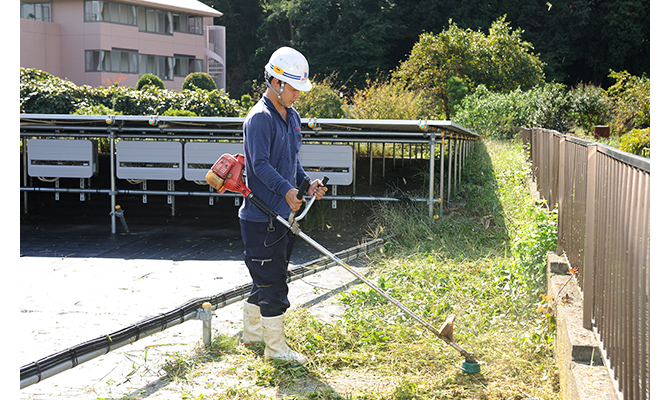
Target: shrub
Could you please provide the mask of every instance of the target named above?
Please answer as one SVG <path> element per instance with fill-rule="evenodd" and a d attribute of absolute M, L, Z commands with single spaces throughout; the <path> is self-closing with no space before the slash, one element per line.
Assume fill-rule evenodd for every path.
<path fill-rule="evenodd" d="M 643 129 L 633 129 L 621 137 L 619 149 L 630 153 L 649 157 L 649 152 L 644 150 L 650 148 L 650 128 Z"/>
<path fill-rule="evenodd" d="M 20 109 L 22 113 L 49 114 L 69 114 L 79 108 L 91 105 L 88 100 L 88 96 L 91 90 L 91 86 L 84 86 L 80 87 L 69 81 L 61 79 L 41 70 L 20 68 Z"/>
<path fill-rule="evenodd" d="M 121 115 L 124 113 L 111 109 L 103 104 L 99 104 L 97 105 L 80 107 L 71 114 L 78 115 Z"/>
<path fill-rule="evenodd" d="M 251 96 L 248 94 L 244 94 L 243 96 L 242 94 L 240 101 L 241 115 L 246 115 L 249 111 L 254 105 L 255 103 Z"/>
<path fill-rule="evenodd" d="M 336 90 L 332 86 L 332 80 L 327 78 L 320 82 L 312 80 L 312 90 L 305 92 L 301 92 L 299 97 L 294 106 L 299 113 L 301 117 L 308 118 L 344 118 L 345 114 L 343 110 L 343 104 Z"/>
<path fill-rule="evenodd" d="M 144 87 L 148 85 L 152 85 L 160 89 L 165 89 L 163 81 L 158 77 L 152 74 L 143 74 L 139 79 L 136 85 L 136 90 L 140 90 Z"/>
<path fill-rule="evenodd" d="M 571 102 L 565 85 L 556 83 L 537 86 L 527 92 L 528 100 L 531 104 L 532 115 L 529 125 L 552 129 L 562 132 L 568 132 L 570 125 L 570 119 L 569 115 L 571 108 Z"/>
<path fill-rule="evenodd" d="M 633 129 L 645 128 L 650 126 L 650 79 L 645 76 L 641 77 L 634 76 L 626 71 L 620 72 L 611 71 L 608 77 L 616 79 L 616 83 L 607 89 L 607 93 L 610 99 L 612 109 L 613 119 L 611 124 L 612 134 L 617 135 L 621 135 Z"/>
<path fill-rule="evenodd" d="M 189 110 L 185 110 L 170 108 L 161 115 L 166 116 L 180 116 L 197 117 L 197 114 L 194 112 Z"/>
<path fill-rule="evenodd" d="M 569 92 L 571 103 L 571 107 L 570 116 L 576 126 L 584 131 L 584 133 L 592 133 L 594 126 L 601 125 L 606 125 L 609 117 L 609 103 L 606 91 L 602 88 L 591 85 L 580 84 Z"/>
<path fill-rule="evenodd" d="M 203 72 L 193 72 L 186 77 L 182 85 L 182 90 L 193 90 L 197 88 L 209 91 L 216 90 L 217 88 L 216 84 L 211 76 Z"/>
<path fill-rule="evenodd" d="M 569 124 L 570 99 L 564 85 L 552 83 L 537 86 L 527 91 L 517 89 L 508 93 L 493 92 L 481 85 L 472 93 L 465 97 L 457 108 L 453 121 L 476 130 L 491 127 L 499 128 L 522 127 L 541 127 L 563 131 L 567 131 Z"/>
<path fill-rule="evenodd" d="M 399 80 L 384 81 L 378 78 L 374 81 L 368 79 L 366 88 L 357 91 L 351 99 L 351 117 L 358 119 L 402 119 L 406 120 L 421 119 L 440 119 L 444 118 L 441 104 L 426 91 L 417 89 L 412 91 L 406 83 Z"/>
<path fill-rule="evenodd" d="M 240 116 L 242 112 L 237 101 L 229 98 L 227 94 L 221 90 L 212 90 L 210 91 L 197 88 L 189 90 L 183 90 L 179 93 L 175 93 L 173 101 L 166 109 L 171 107 L 178 109 L 191 111 L 199 116 L 228 117 L 233 117 Z"/>
<path fill-rule="evenodd" d="M 116 84 L 108 87 L 78 86 L 69 81 L 61 79 L 42 71 L 21 68 L 20 97 L 21 111 L 25 113 L 42 114 L 71 114 L 77 110 L 89 107 L 103 106 L 115 113 L 121 113 L 125 115 L 162 115 L 170 109 L 187 110 L 199 116 L 236 117 L 241 114 L 237 101 L 229 98 L 226 93 L 219 90 L 208 91 L 197 88 L 177 93 L 171 90 L 161 89 L 153 85 L 145 85 L 141 91 Z"/>

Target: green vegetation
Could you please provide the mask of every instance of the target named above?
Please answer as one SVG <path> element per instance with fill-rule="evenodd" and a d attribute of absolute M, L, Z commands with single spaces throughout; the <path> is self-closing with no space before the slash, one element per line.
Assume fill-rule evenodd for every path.
<path fill-rule="evenodd" d="M 140 90 L 144 87 L 148 85 L 152 85 L 160 89 L 165 89 L 163 81 L 158 77 L 152 74 L 143 74 L 138 80 L 136 86 L 136 90 Z"/>
<path fill-rule="evenodd" d="M 442 102 L 444 113 L 448 120 L 451 115 L 451 107 L 455 102 L 454 96 L 460 91 L 454 89 L 454 77 L 459 78 L 470 90 L 482 84 L 494 92 L 507 92 L 517 89 L 527 90 L 544 81 L 543 64 L 537 56 L 532 53 L 533 45 L 521 39 L 521 29 L 512 30 L 508 21 L 503 17 L 493 22 L 487 35 L 479 31 L 475 32 L 460 28 L 450 20 L 449 28 L 436 35 L 429 33 L 422 34 L 411 52 L 407 61 L 403 62 L 395 73 L 398 78 L 408 82 L 413 87 L 428 90 Z"/>
<path fill-rule="evenodd" d="M 86 85 L 78 86 L 70 81 L 59 78 L 40 70 L 21 68 L 20 79 L 20 108 L 22 113 L 49 114 L 69 114 L 82 110 L 91 110 L 91 112 L 100 112 L 102 105 L 112 114 L 135 115 L 162 115 L 170 109 L 177 110 L 187 110 L 198 116 L 206 116 L 237 117 L 240 112 L 238 102 L 230 98 L 222 91 L 197 89 L 178 92 L 159 88 L 153 85 L 147 85 L 138 90 L 116 84 L 108 87 L 93 87 Z"/>
<path fill-rule="evenodd" d="M 561 83 L 571 87 L 591 82 L 598 86 L 604 85 L 610 69 L 617 71 L 627 70 L 637 76 L 650 73 L 650 2 L 633 2 L 622 0 L 599 2 L 581 0 L 566 2 L 530 2 L 523 0 L 510 0 L 505 2 L 445 0 L 432 0 L 393 2 L 373 0 L 343 0 L 336 2 L 316 0 L 275 0 L 236 2 L 225 0 L 203 0 L 224 14 L 213 22 L 226 27 L 229 71 L 228 90 L 235 99 L 250 91 L 253 80 L 262 80 L 263 67 L 274 50 L 283 45 L 289 45 L 303 52 L 310 61 L 310 75 L 327 76 L 336 71 L 348 87 L 354 89 L 364 88 L 367 76 L 394 70 L 409 54 L 421 34 L 437 34 L 448 29 L 450 20 L 464 30 L 486 31 L 492 23 L 502 17 L 523 34 L 523 40 L 532 43 L 535 53 L 545 65 L 544 72 L 546 81 Z"/>
<path fill-rule="evenodd" d="M 246 349 L 237 339 L 225 335 L 217 336 L 211 350 L 196 348 L 192 355 L 173 355 L 165 367 L 166 379 L 177 381 L 185 397 L 207 400 L 267 398 L 281 393 L 286 399 L 429 399 L 518 398 L 559 399 L 558 376 L 552 356 L 554 329 L 551 315 L 545 313 L 544 272 L 546 251 L 554 249 L 556 240 L 556 215 L 532 199 L 527 186 L 529 167 L 524 150 L 518 141 L 501 141 L 491 139 L 478 144 L 467 161 L 463 173 L 465 182 L 456 193 L 453 204 L 440 220 L 427 219 L 425 210 L 384 203 L 378 205 L 370 229 L 380 235 L 393 235 L 387 245 L 369 261 L 368 277 L 394 297 L 438 328 L 449 314 L 456 314 L 455 337 L 458 344 L 475 354 L 482 367 L 482 374 L 468 375 L 459 370 L 462 357 L 367 286 L 360 284 L 340 294 L 339 300 L 346 308 L 343 318 L 331 323 L 324 322 L 304 309 L 290 309 L 287 318 L 287 337 L 291 346 L 310 357 L 305 366 L 263 360 L 261 345 Z M 216 389 L 203 395 L 200 382 L 207 381 L 207 374 L 217 374 Z"/>
<path fill-rule="evenodd" d="M 620 149 L 633 154 L 641 155 L 646 157 L 650 157 L 649 151 L 650 147 L 650 128 L 643 129 L 633 129 L 620 138 Z"/>
<path fill-rule="evenodd" d="M 216 84 L 211 76 L 206 73 L 202 72 L 194 72 L 187 75 L 182 85 L 182 90 L 193 90 L 197 88 L 207 91 L 217 90 Z"/>
<path fill-rule="evenodd" d="M 500 128 L 529 127 L 540 127 L 557 130 L 561 132 L 572 132 L 593 139 L 593 128 L 597 125 L 610 125 L 613 141 L 634 129 L 648 129 L 650 125 L 650 79 L 646 77 L 635 77 L 626 72 L 611 72 L 610 76 L 617 81 L 607 90 L 590 85 L 581 85 L 571 89 L 557 83 L 538 85 L 527 91 L 517 90 L 507 93 L 491 91 L 484 86 L 479 86 L 456 107 L 456 113 L 452 120 L 483 134 L 491 127 L 504 137 L 511 137 L 516 131 L 512 129 L 504 130 Z M 615 147 L 616 143 L 606 143 Z"/>
<path fill-rule="evenodd" d="M 321 81 L 312 79 L 312 88 L 310 91 L 301 93 L 299 98 L 295 105 L 296 109 L 302 118 L 345 118 L 345 112 L 343 108 L 343 103 L 338 92 L 333 87 L 332 82 L 332 78 L 327 78 Z"/>

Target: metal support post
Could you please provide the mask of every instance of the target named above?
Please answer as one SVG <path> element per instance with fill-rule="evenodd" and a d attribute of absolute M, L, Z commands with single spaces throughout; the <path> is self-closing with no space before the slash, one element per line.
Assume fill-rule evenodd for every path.
<path fill-rule="evenodd" d="M 196 319 L 203 321 L 203 343 L 207 346 L 211 345 L 212 337 L 211 322 L 212 318 L 211 303 L 204 302 L 201 309 L 198 309 Z"/>
<path fill-rule="evenodd" d="M 453 151 L 453 141 L 450 134 L 450 137 L 448 141 L 449 145 L 448 152 L 448 160 L 447 183 L 447 204 L 449 207 L 450 203 L 451 188 L 452 180 L 452 169 L 453 161 L 452 163 Z"/>
<path fill-rule="evenodd" d="M 440 174 L 439 197 L 439 217 L 442 218 L 443 214 L 444 190 L 444 158 L 445 154 L 444 135 L 444 131 L 441 131 L 440 136 L 441 140 L 440 141 Z"/>
<path fill-rule="evenodd" d="M 111 210 L 110 214 L 111 218 L 111 233 L 116 235 L 116 218 L 115 214 L 116 208 L 116 194 L 115 171 L 115 144 L 114 131 L 108 126 L 109 140 L 110 162 L 110 192 Z"/>
<path fill-rule="evenodd" d="M 435 131 L 431 132 L 430 151 L 430 162 L 429 169 L 430 173 L 429 182 L 429 217 L 434 218 L 433 211 L 434 188 L 435 174 Z"/>

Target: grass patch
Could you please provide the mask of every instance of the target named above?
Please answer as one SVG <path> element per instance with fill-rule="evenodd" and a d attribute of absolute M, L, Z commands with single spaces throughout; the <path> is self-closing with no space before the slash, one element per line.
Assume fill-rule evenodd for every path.
<path fill-rule="evenodd" d="M 340 295 L 340 301 L 346 305 L 345 317 L 333 323 L 325 323 L 303 309 L 289 310 L 286 322 L 287 339 L 290 346 L 308 356 L 309 360 L 304 366 L 264 361 L 258 353 L 237 347 L 205 357 L 218 365 L 217 354 L 226 354 L 227 360 L 238 359 L 235 369 L 254 384 L 230 388 L 215 395 L 197 397 L 205 399 L 233 398 L 238 399 L 274 398 L 295 399 L 559 399 L 558 373 L 553 361 L 554 325 L 542 310 L 546 251 L 554 249 L 556 240 L 556 215 L 531 198 L 527 185 L 529 166 L 519 141 L 486 140 L 478 144 L 468 159 L 462 174 L 463 183 L 453 196 L 451 205 L 439 220 L 428 219 L 426 209 L 391 203 L 378 204 L 371 231 L 394 235 L 386 247 L 371 258 L 372 278 L 379 286 L 438 329 L 449 314 L 457 314 L 454 333 L 456 342 L 466 350 L 474 353 L 482 368 L 481 374 L 468 375 L 459 369 L 463 357 L 365 285 L 359 285 Z M 175 369 L 194 370 L 194 365 L 175 364 Z"/>

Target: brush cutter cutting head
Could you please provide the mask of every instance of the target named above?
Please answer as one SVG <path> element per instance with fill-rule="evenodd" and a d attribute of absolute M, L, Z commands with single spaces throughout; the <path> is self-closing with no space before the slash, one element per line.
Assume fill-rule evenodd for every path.
<path fill-rule="evenodd" d="M 457 349 L 465 358 L 461 365 L 461 370 L 466 373 L 471 374 L 481 373 L 481 367 L 472 354 L 465 351 L 455 344 L 453 338 L 455 315 L 450 315 L 441 327 L 439 331 L 439 336 L 453 347 Z"/>
<path fill-rule="evenodd" d="M 216 189 L 218 193 L 224 193 L 226 190 L 242 194 L 246 197 L 252 192 L 245 186 L 242 174 L 244 169 L 244 155 L 238 154 L 235 156 L 226 153 L 221 156 L 212 166 L 206 175 L 206 179 L 209 185 Z"/>

